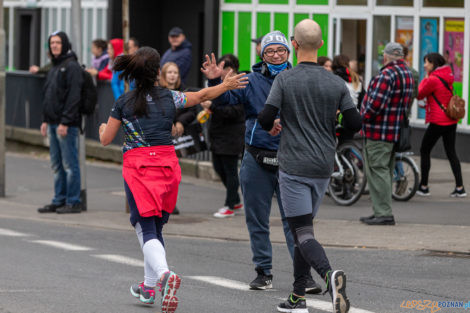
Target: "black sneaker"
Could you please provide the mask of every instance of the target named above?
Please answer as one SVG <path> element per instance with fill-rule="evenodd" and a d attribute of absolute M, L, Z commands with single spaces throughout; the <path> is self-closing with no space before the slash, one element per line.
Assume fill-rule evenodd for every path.
<path fill-rule="evenodd" d="M 56 213 L 61 214 L 77 213 L 81 213 L 82 211 L 82 207 L 81 203 L 77 203 L 72 205 L 68 204 L 56 210 Z"/>
<path fill-rule="evenodd" d="M 265 275 L 263 271 L 264 270 L 261 270 L 257 269 L 258 276 L 249 284 L 250 288 L 251 289 L 256 290 L 260 290 L 271 289 L 272 287 L 272 283 L 273 275 Z"/>
<path fill-rule="evenodd" d="M 416 193 L 417 194 L 421 196 L 429 196 L 431 195 L 428 187 L 426 188 L 425 188 L 420 185 Z"/>
<path fill-rule="evenodd" d="M 462 198 L 467 196 L 465 189 L 462 187 L 459 191 L 456 187 L 454 190 L 450 195 L 450 197 L 457 197 Z"/>
<path fill-rule="evenodd" d="M 322 289 L 320 285 L 314 281 L 311 275 L 308 276 L 305 291 L 308 294 L 318 294 L 322 292 Z"/>
<path fill-rule="evenodd" d="M 38 213 L 55 213 L 57 210 L 58 209 L 64 206 L 64 204 L 58 205 L 54 204 L 50 203 L 52 204 L 48 204 L 41 208 L 38 208 Z"/>
<path fill-rule="evenodd" d="M 287 299 L 285 302 L 280 303 L 277 307 L 278 312 L 285 312 L 289 313 L 293 312 L 298 313 L 308 313 L 308 311 L 305 298 L 298 298 L 298 299 L 294 301 L 292 293 Z"/>
<path fill-rule="evenodd" d="M 327 289 L 332 299 L 333 309 L 333 313 L 348 313 L 350 306 L 350 302 L 346 295 L 346 276 L 342 270 L 338 270 L 336 271 L 329 271 L 327 275 Z"/>

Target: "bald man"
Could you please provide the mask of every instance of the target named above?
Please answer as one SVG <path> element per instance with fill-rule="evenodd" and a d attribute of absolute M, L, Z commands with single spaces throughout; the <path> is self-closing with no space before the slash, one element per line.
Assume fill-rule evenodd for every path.
<path fill-rule="evenodd" d="M 308 313 L 305 298 L 305 284 L 309 270 L 312 266 L 325 281 L 333 302 L 333 313 L 348 313 L 350 304 L 345 291 L 347 278 L 342 270 L 332 270 L 323 248 L 314 237 L 313 228 L 313 221 L 326 190 L 332 173 L 336 146 L 335 129 L 336 113 L 339 109 L 343 114 L 344 126 L 354 132 L 361 129 L 361 118 L 342 79 L 329 72 L 317 63 L 318 49 L 323 45 L 321 29 L 317 23 L 308 19 L 300 22 L 295 28 L 294 35 L 291 39 L 299 64 L 293 69 L 279 74 L 273 84 L 264 109 L 258 116 L 259 124 L 273 135 L 281 134 L 280 147 L 278 151 L 279 167 L 279 180 L 282 204 L 290 228 L 296 242 L 294 254 L 294 289 L 286 301 L 278 305 L 278 312 Z M 280 119 L 275 118 L 280 110 Z"/>

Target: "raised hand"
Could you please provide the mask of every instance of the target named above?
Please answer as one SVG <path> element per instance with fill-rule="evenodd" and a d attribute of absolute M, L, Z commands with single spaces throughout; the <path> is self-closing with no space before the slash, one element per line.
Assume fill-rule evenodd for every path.
<path fill-rule="evenodd" d="M 231 76 L 232 70 L 230 70 L 225 77 L 225 78 L 222 84 L 229 90 L 246 88 L 246 86 L 249 82 L 248 81 L 248 77 L 246 77 L 246 73 L 243 73 Z"/>
<path fill-rule="evenodd" d="M 214 53 L 211 53 L 211 58 L 206 54 L 205 59 L 206 57 L 206 61 L 202 64 L 202 66 L 201 70 L 208 79 L 213 79 L 221 77 L 223 70 L 225 62 L 223 60 L 218 66 L 217 64 Z"/>

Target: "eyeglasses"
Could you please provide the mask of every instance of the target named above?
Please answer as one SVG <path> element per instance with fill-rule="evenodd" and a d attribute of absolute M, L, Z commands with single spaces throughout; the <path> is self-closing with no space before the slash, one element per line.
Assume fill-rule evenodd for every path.
<path fill-rule="evenodd" d="M 263 53 L 267 56 L 271 57 L 275 55 L 276 53 L 280 56 L 284 56 L 282 55 L 286 54 L 287 50 L 286 48 L 280 48 L 276 50 L 267 50 Z"/>
<path fill-rule="evenodd" d="M 290 39 L 291 41 L 295 41 L 299 47 L 300 47 L 300 46 L 299 42 L 295 39 L 295 36 L 291 36 Z"/>

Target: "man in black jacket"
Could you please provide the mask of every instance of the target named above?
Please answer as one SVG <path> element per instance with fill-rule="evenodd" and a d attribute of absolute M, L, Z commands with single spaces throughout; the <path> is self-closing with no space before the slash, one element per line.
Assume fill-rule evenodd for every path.
<path fill-rule="evenodd" d="M 80 172 L 78 156 L 78 138 L 81 119 L 80 113 L 81 91 L 83 80 L 80 66 L 74 53 L 71 49 L 70 41 L 64 32 L 59 31 L 51 34 L 48 40 L 49 49 L 53 66 L 48 73 L 44 90 L 43 119 L 40 129 L 43 136 L 47 135 L 49 140 L 51 165 L 54 173 L 54 197 L 51 203 L 38 209 L 38 213 L 80 213 L 82 209 L 80 198 Z"/>

